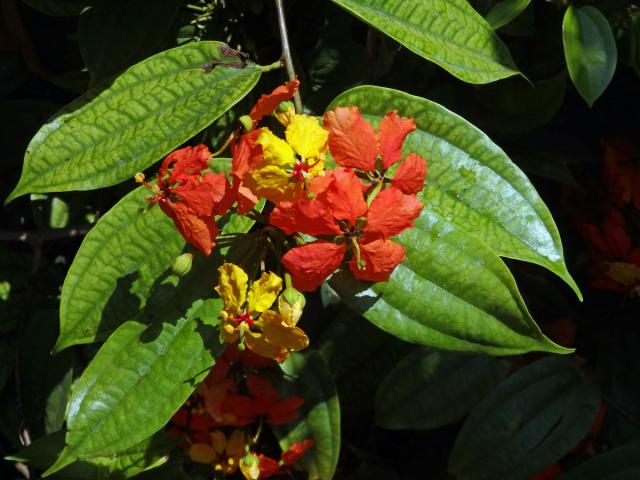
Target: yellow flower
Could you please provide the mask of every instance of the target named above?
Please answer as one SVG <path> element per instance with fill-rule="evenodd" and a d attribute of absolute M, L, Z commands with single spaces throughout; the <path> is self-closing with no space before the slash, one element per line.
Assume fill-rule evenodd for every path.
<path fill-rule="evenodd" d="M 315 117 L 294 114 L 286 117 L 285 141 L 275 135 L 267 128 L 262 128 L 256 142 L 262 147 L 263 159 L 254 171 L 244 179 L 246 186 L 252 190 L 255 195 L 266 198 L 275 203 L 286 201 L 294 201 L 302 197 L 305 192 L 306 182 L 312 178 L 324 174 L 325 152 L 327 148 L 328 132 L 323 128 Z"/>
<path fill-rule="evenodd" d="M 240 267 L 226 262 L 219 270 L 219 283 L 215 289 L 223 300 L 224 309 L 221 313 L 221 337 L 224 342 L 231 343 L 239 342 L 258 354 L 282 362 L 287 358 L 289 350 L 297 351 L 308 347 L 308 338 L 302 329 L 296 327 L 299 315 L 295 316 L 284 310 L 282 314 L 269 309 L 275 302 L 282 289 L 282 279 L 274 273 L 266 272 L 248 288 L 248 276 Z"/>
<path fill-rule="evenodd" d="M 211 433 L 211 443 L 194 443 L 189 449 L 188 453 L 190 457 L 194 462 L 212 465 L 215 471 L 222 472 L 225 474 L 232 474 L 238 469 L 240 460 L 245 454 L 245 446 L 246 442 L 245 433 L 241 430 L 234 430 L 228 439 L 222 431 L 218 430 Z"/>

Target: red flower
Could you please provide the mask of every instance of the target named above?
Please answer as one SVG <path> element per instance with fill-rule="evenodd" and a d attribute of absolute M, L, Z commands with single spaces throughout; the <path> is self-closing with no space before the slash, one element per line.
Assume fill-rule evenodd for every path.
<path fill-rule="evenodd" d="M 372 125 L 363 119 L 358 108 L 354 106 L 348 107 L 339 107 L 332 111 L 326 113 L 324 117 L 324 125 L 329 132 L 328 146 L 332 156 L 336 163 L 344 167 L 352 168 L 368 172 L 375 172 L 380 169 L 382 174 L 393 165 L 401 160 L 401 150 L 406 136 L 416 128 L 415 120 L 398 116 L 396 111 L 391 111 L 382 118 L 377 134 Z M 391 183 L 404 193 L 409 194 L 417 194 L 424 186 L 424 179 L 427 172 L 426 159 L 414 153 L 406 158 L 399 166 Z"/>
<path fill-rule="evenodd" d="M 316 290 L 323 280 L 340 266 L 348 247 L 353 253 L 349 266 L 356 277 L 367 281 L 385 281 L 404 256 L 404 248 L 388 239 L 413 225 L 412 221 L 421 213 L 423 205 L 414 195 L 406 195 L 393 186 L 380 190 L 368 208 L 363 192 L 366 188 L 352 170 L 337 169 L 318 179 L 316 186 L 321 183 L 327 187 L 313 199 L 281 204 L 271 213 L 270 222 L 288 234 L 300 232 L 316 236 L 333 235 L 332 242 L 322 239 L 290 250 L 283 256 L 283 263 L 292 276 L 295 288 L 304 291 Z"/>
<path fill-rule="evenodd" d="M 308 450 L 313 445 L 314 441 L 310 439 L 306 439 L 299 442 L 292 444 L 289 449 L 281 453 L 281 458 L 279 462 L 262 454 L 258 454 L 259 462 L 260 474 L 259 478 L 262 479 L 268 478 L 272 476 L 285 474 L 289 471 L 291 466 L 295 464 Z"/>
<path fill-rule="evenodd" d="M 640 165 L 634 160 L 638 155 L 638 150 L 636 146 L 629 137 L 611 137 L 603 140 L 604 152 L 603 179 L 604 183 L 613 202 L 618 207 L 622 207 L 628 203 L 632 202 L 636 208 L 640 208 Z"/>
<path fill-rule="evenodd" d="M 152 203 L 158 203 L 163 212 L 168 215 L 186 240 L 207 256 L 211 253 L 218 231 L 214 216 L 224 214 L 231 206 L 233 198 L 229 183 L 224 175 L 210 172 L 202 173 L 208 166 L 207 161 L 212 157 L 206 145 L 199 145 L 195 147 L 187 147 L 174 151 L 165 158 L 159 171 L 157 185 L 152 186 L 141 180 L 144 184 L 154 192 L 155 196 L 147 200 Z"/>
<path fill-rule="evenodd" d="M 284 101 L 292 99 L 299 86 L 300 82 L 296 79 L 288 82 L 275 88 L 270 94 L 263 94 L 253 107 L 249 114 L 255 127 L 260 120 L 265 116 L 270 114 Z"/>

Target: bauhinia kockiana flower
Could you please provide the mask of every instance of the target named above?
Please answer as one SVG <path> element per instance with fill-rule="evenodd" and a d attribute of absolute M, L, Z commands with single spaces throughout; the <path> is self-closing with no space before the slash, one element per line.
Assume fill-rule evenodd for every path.
<path fill-rule="evenodd" d="M 145 181 L 143 173 L 136 175 L 136 180 L 146 185 L 154 194 L 148 201 L 159 205 L 163 212 L 169 216 L 185 239 L 203 253 L 209 255 L 219 232 L 215 222 L 215 216 L 224 214 L 233 204 L 233 196 L 230 185 L 224 174 L 219 174 L 202 171 L 208 168 L 207 161 L 211 159 L 211 155 L 205 144 L 193 147 L 187 147 L 174 151 L 165 158 L 159 170 L 157 184 L 150 184 Z"/>
<path fill-rule="evenodd" d="M 219 283 L 215 289 L 223 300 L 224 308 L 221 314 L 221 338 L 228 343 L 238 343 L 243 349 L 244 345 L 257 354 L 282 362 L 286 359 L 290 350 L 297 351 L 308 347 L 308 339 L 304 331 L 296 326 L 300 312 L 290 308 L 283 295 L 279 297 L 282 287 L 282 278 L 271 272 L 265 273 L 249 287 L 248 276 L 240 267 L 226 262 L 219 270 Z M 278 299 L 278 312 L 270 309 L 276 301 Z"/>
<path fill-rule="evenodd" d="M 284 111 L 275 112 L 275 116 L 285 128 L 285 139 L 278 137 L 269 129 L 265 127 L 253 130 L 243 135 L 234 145 L 232 151 L 232 173 L 235 177 L 238 191 L 246 197 L 246 204 L 250 204 L 252 199 L 265 198 L 274 203 L 285 201 L 294 201 L 304 196 L 309 182 L 312 178 L 323 175 L 324 171 L 328 134 L 315 117 L 293 113 L 293 107 L 285 107 Z M 281 102 L 291 99 L 300 84 L 297 80 L 276 88 L 270 95 L 263 95 L 249 115 L 252 128 L 266 115 L 273 113 Z"/>
<path fill-rule="evenodd" d="M 402 159 L 402 146 L 408 134 L 415 130 L 416 126 L 414 119 L 401 117 L 393 110 L 382 118 L 377 133 L 371 124 L 362 117 L 359 109 L 353 105 L 349 107 L 339 107 L 326 113 L 324 117 L 324 126 L 329 132 L 329 149 L 334 160 L 339 166 L 360 170 L 370 181 L 390 183 L 405 194 L 417 194 L 424 188 L 426 171 L 426 159 L 415 153 L 408 155 L 398 166 L 392 178 L 387 178 L 390 168 Z"/>
<path fill-rule="evenodd" d="M 407 195 L 394 186 L 381 189 L 368 204 L 365 192 L 370 188 L 358 178 L 352 169 L 335 169 L 311 184 L 311 192 L 315 194 L 315 198 L 280 204 L 271 214 L 270 223 L 288 234 L 303 233 L 317 237 L 316 241 L 292 248 L 284 255 L 282 260 L 285 267 L 291 274 L 294 286 L 301 291 L 312 291 L 319 287 L 324 279 L 340 267 L 347 251 L 351 252 L 349 267 L 356 278 L 371 281 L 385 281 L 404 257 L 404 248 L 389 238 L 412 226 L 414 220 L 421 212 L 423 205 L 414 195 Z"/>

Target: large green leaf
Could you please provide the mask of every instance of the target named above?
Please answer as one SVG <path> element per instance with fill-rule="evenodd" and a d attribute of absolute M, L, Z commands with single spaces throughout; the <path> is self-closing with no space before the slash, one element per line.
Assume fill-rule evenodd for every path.
<path fill-rule="evenodd" d="M 93 189 L 115 184 L 131 177 L 183 143 L 216 119 L 242 98 L 255 84 L 260 77 L 261 69 L 253 64 L 243 65 L 230 51 L 226 45 L 218 42 L 198 42 L 162 52 L 139 63 L 125 71 L 110 84 L 90 91 L 63 109 L 35 135 L 27 149 L 22 174 L 18 184 L 6 201 L 11 200 L 26 193 Z"/>
<path fill-rule="evenodd" d="M 416 118 L 417 130 L 408 136 L 403 149 L 404 153 L 417 152 L 429 160 L 427 187 L 421 196 L 426 208 L 478 237 L 499 255 L 535 263 L 557 274 L 580 296 L 578 288 L 568 272 L 564 261 L 561 241 L 555 224 L 547 208 L 526 176 L 488 136 L 467 121 L 434 102 L 391 89 L 371 86 L 363 86 L 346 91 L 334 100 L 328 109 L 341 105 L 358 105 L 368 118 L 376 122 L 391 109 L 397 109 L 400 115 Z"/>
<path fill-rule="evenodd" d="M 588 432 L 597 414 L 600 402 L 599 396 L 594 386 L 584 375 L 575 359 L 555 356 L 543 359 L 519 371 L 496 388 L 471 414 L 460 431 L 449 460 L 449 470 L 460 480 L 513 480 L 525 478 L 558 460 L 573 448 Z"/>
<path fill-rule="evenodd" d="M 61 332 L 54 350 L 58 351 L 73 344 L 88 343 L 102 339 L 125 321 L 134 318 L 145 305 L 156 281 L 183 249 L 185 242 L 169 217 L 156 207 L 141 213 L 150 192 L 142 186 L 127 195 L 102 217 L 84 239 L 68 272 L 62 289 L 60 310 Z"/>
<path fill-rule="evenodd" d="M 180 4 L 180 0 L 161 0 L 150 3 L 146 0 L 95 0 L 92 5 L 81 13 L 78 28 L 78 41 L 83 58 L 94 80 L 105 78 L 142 59 L 155 50 L 172 25 Z"/>
<path fill-rule="evenodd" d="M 473 409 L 509 372 L 509 364 L 494 357 L 456 354 L 419 349 L 402 359 L 380 384 L 376 398 L 376 423 L 383 427 L 393 429 L 429 429 L 439 427 L 461 418 Z"/>
<path fill-rule="evenodd" d="M 565 55 L 568 70 L 572 81 L 581 95 L 590 106 L 597 100 L 607 87 L 614 75 L 617 63 L 617 50 L 614 35 L 607 19 L 595 7 L 589 6 L 578 8 L 571 6 L 566 11 L 563 22 L 563 39 Z"/>
<path fill-rule="evenodd" d="M 518 291 L 515 281 L 503 261 L 483 243 L 457 226 L 425 208 L 413 226 L 395 239 L 404 246 L 406 253 L 405 259 L 394 271 L 388 281 L 371 285 L 355 280 L 350 273 L 342 272 L 332 277 L 331 284 L 345 303 L 363 315 L 377 326 L 405 341 L 450 350 L 501 355 L 517 354 L 536 350 L 563 353 L 571 352 L 555 344 L 544 336 L 531 317 Z"/>
<path fill-rule="evenodd" d="M 640 441 L 635 443 L 620 447 L 599 455 L 571 470 L 566 474 L 561 476 L 558 480 L 635 480 L 640 478 Z"/>
<path fill-rule="evenodd" d="M 515 18 L 530 4 L 531 0 L 503 0 L 492 8 L 487 15 L 486 19 L 493 29 L 498 29 L 512 21 Z"/>
<path fill-rule="evenodd" d="M 204 378 L 214 363 L 217 332 L 217 318 L 221 305 L 219 299 L 196 302 L 183 317 L 174 316 L 174 321 L 149 326 L 132 321 L 125 323 L 111 335 L 73 387 L 67 415 L 66 447 L 56 462 L 46 473 L 52 474 L 75 460 L 115 454 L 147 438 L 162 428 L 193 391 L 198 382 Z"/>
<path fill-rule="evenodd" d="M 91 479 L 96 480 L 123 480 L 135 476 L 143 471 L 159 466 L 167 461 L 167 455 L 176 442 L 176 437 L 171 437 L 167 434 L 160 432 L 160 433 L 141 442 L 125 450 L 109 456 L 98 456 L 71 464 L 60 471 L 59 476 L 65 478 L 83 480 Z M 65 447 L 65 431 L 59 431 L 52 434 L 36 439 L 33 443 L 7 458 L 7 460 L 23 462 L 37 469 L 44 470 L 53 464 Z"/>
<path fill-rule="evenodd" d="M 340 451 L 340 407 L 330 371 L 317 351 L 303 354 L 295 353 L 281 366 L 286 375 L 293 377 L 293 381 L 285 382 L 281 388 L 283 396 L 298 395 L 306 401 L 300 410 L 300 418 L 293 422 L 274 428 L 282 450 L 288 449 L 293 443 L 312 438 L 314 442 L 312 449 L 300 460 L 300 464 L 309 472 L 309 480 L 330 480 L 334 475 Z"/>
<path fill-rule="evenodd" d="M 426 2 L 421 0 L 333 0 L 333 1 L 372 26 L 380 30 L 419 55 L 439 65 L 460 79 L 470 83 L 480 84 L 488 83 L 520 73 L 515 66 L 507 48 L 493 31 L 491 27 L 469 4 L 466 0 L 430 0 Z"/>

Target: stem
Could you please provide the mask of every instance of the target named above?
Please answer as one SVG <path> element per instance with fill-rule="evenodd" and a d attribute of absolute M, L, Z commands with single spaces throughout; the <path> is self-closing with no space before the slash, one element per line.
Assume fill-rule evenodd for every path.
<path fill-rule="evenodd" d="M 280 68 L 284 67 L 283 62 L 280 58 L 279 60 L 270 64 L 262 66 L 258 66 L 262 72 L 266 72 Z"/>
<path fill-rule="evenodd" d="M 277 11 L 279 28 L 282 47 L 282 55 L 289 79 L 292 81 L 296 79 L 296 75 L 293 64 L 289 42 L 286 22 L 284 13 L 283 0 L 275 0 Z M 303 109 L 299 91 L 296 91 L 294 95 L 294 104 L 296 113 L 301 114 Z"/>

